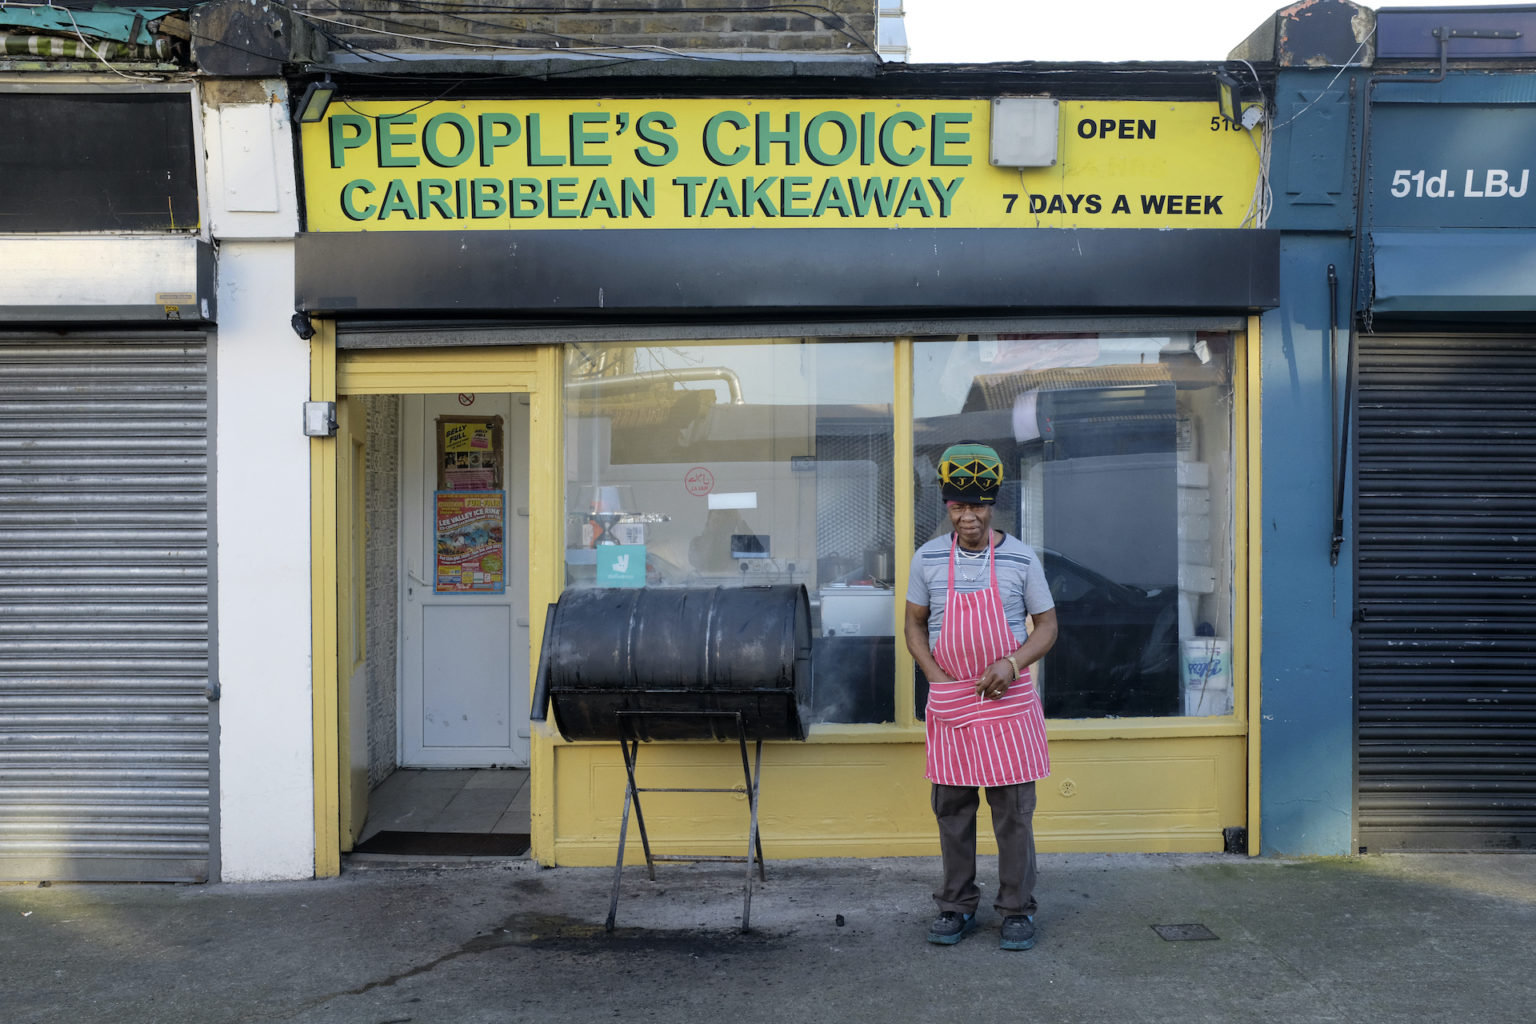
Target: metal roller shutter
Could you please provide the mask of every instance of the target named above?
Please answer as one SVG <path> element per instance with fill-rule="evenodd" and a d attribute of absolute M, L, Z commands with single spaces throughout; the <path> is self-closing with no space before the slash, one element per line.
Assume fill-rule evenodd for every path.
<path fill-rule="evenodd" d="M 0 754 L 0 880 L 205 880 L 209 869 L 208 376 L 206 339 L 191 333 L 169 337 L 0 339 Z"/>
<path fill-rule="evenodd" d="M 1358 841 L 1369 849 L 1536 849 L 1536 339 L 1513 337 L 1366 337 L 1359 348 L 1357 533 Z"/>

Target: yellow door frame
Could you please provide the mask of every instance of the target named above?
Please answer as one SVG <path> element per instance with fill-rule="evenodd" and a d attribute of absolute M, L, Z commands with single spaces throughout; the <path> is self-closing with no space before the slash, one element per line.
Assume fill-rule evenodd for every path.
<path fill-rule="evenodd" d="M 1234 411 L 1236 505 L 1234 546 L 1236 573 L 1234 600 L 1237 611 L 1246 617 L 1246 629 L 1234 632 L 1234 665 L 1244 665 L 1245 701 L 1241 711 L 1247 724 L 1246 741 L 1247 767 L 1247 852 L 1256 857 L 1261 851 L 1261 758 L 1262 540 L 1262 484 L 1261 441 L 1262 431 L 1261 322 L 1258 316 L 1248 317 L 1246 336 L 1236 348 L 1234 370 L 1236 407 Z"/>
<path fill-rule="evenodd" d="M 517 346 L 429 349 L 337 350 L 334 321 L 318 320 L 311 344 L 311 400 L 333 402 L 352 394 L 446 394 L 486 392 L 527 394 L 530 398 L 529 463 L 530 467 L 529 552 L 530 681 L 535 675 L 547 606 L 559 597 L 563 568 L 557 556 L 563 546 L 563 474 L 559 460 L 546 457 L 559 451 L 561 356 L 560 346 Z M 338 451 L 335 437 L 311 439 L 312 692 L 314 745 L 315 873 L 318 878 L 339 875 L 342 840 L 342 782 L 345 777 L 339 706 L 342 647 L 340 634 L 341 554 L 338 548 Z M 536 730 L 531 747 L 532 844 L 534 858 L 548 855 L 554 841 L 550 739 Z"/>
<path fill-rule="evenodd" d="M 328 877 L 340 874 L 341 797 L 340 792 L 339 645 L 338 598 L 341 576 L 337 553 L 337 438 L 312 436 L 310 447 L 311 495 L 311 618 L 315 876 Z M 310 400 L 336 402 L 334 322 L 319 321 L 310 346 Z"/>

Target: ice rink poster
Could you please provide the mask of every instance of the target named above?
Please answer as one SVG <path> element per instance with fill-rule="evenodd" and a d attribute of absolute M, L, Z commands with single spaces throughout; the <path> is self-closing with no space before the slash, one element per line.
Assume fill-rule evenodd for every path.
<path fill-rule="evenodd" d="M 469 592 L 502 593 L 505 585 L 504 535 L 505 531 L 505 492 L 500 490 L 482 491 L 440 491 L 435 493 L 436 552 L 435 593 Z"/>

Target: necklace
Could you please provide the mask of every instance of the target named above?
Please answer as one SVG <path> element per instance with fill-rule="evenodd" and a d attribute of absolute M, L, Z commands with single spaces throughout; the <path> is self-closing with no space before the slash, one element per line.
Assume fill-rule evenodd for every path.
<path fill-rule="evenodd" d="M 969 583 L 977 582 L 981 577 L 981 572 L 986 568 L 991 552 L 991 538 L 989 534 L 987 547 L 981 552 L 971 552 L 957 545 L 957 571 L 963 581 Z M 967 567 L 973 571 L 967 572 Z"/>

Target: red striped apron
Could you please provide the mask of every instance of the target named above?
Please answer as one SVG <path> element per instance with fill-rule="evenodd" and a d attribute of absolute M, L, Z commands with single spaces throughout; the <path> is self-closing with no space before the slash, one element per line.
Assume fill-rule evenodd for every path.
<path fill-rule="evenodd" d="M 953 680 L 930 684 L 926 714 L 927 778 L 934 783 L 961 786 L 1003 786 L 1048 777 L 1049 759 L 1042 709 L 1027 666 L 1001 699 L 989 700 L 976 693 L 976 683 L 989 665 L 1015 651 L 1020 645 L 1008 625 L 998 586 L 993 546 L 988 546 L 989 586 L 982 590 L 958 595 L 954 589 L 956 542 L 952 537 L 944 616 L 933 652 L 937 663 Z"/>

